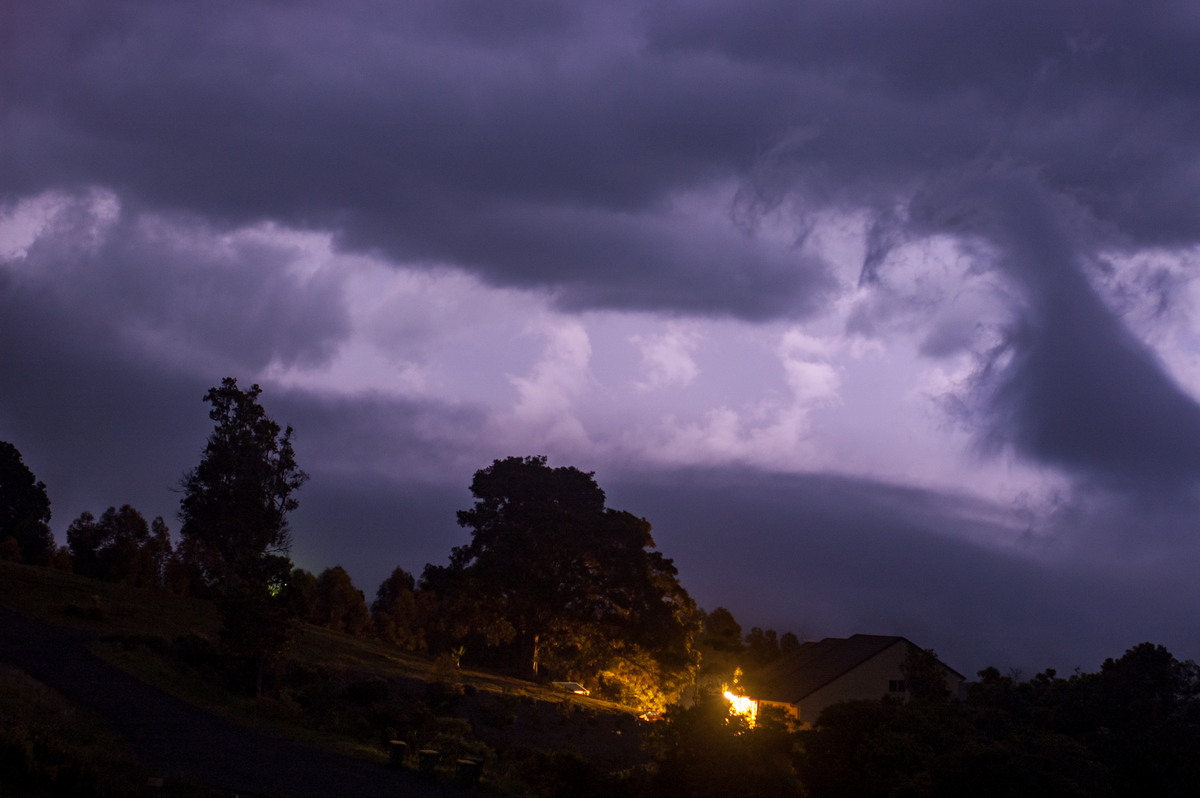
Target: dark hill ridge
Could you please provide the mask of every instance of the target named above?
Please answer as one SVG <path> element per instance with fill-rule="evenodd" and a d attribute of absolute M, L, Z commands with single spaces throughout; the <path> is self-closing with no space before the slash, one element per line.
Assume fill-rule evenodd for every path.
<path fill-rule="evenodd" d="M 35 621 L 0 606 L 0 660 L 7 661 L 97 715 L 128 740 L 143 764 L 164 774 L 184 775 L 202 783 L 242 793 L 284 795 L 293 798 L 328 798 L 351 795 L 361 798 L 379 798 L 469 795 L 469 791 L 431 783 L 411 772 L 395 770 L 310 747 L 230 722 L 155 689 L 97 658 L 86 646 L 90 634 Z"/>

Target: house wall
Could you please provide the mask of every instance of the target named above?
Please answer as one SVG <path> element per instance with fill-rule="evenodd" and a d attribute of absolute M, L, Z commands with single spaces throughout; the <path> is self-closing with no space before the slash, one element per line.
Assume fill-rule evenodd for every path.
<path fill-rule="evenodd" d="M 829 705 L 842 701 L 881 698 L 889 693 L 889 681 L 903 679 L 901 667 L 907 653 L 905 642 L 899 641 L 837 679 L 806 697 L 799 705 L 798 720 L 805 724 L 815 723 L 821 711 Z"/>
<path fill-rule="evenodd" d="M 757 700 L 759 714 L 765 710 L 776 710 L 782 715 L 782 719 L 790 725 L 795 725 L 799 723 L 799 706 L 783 702 L 764 700 Z"/>
<path fill-rule="evenodd" d="M 874 700 L 890 695 L 901 700 L 907 700 L 909 693 L 894 693 L 889 691 L 889 682 L 904 679 L 902 667 L 908 652 L 909 645 L 903 641 L 899 641 L 827 685 L 807 696 L 797 707 L 796 720 L 801 724 L 810 725 L 816 722 L 822 710 L 835 703 L 848 700 Z M 947 668 L 944 672 L 947 686 L 952 696 L 960 696 L 963 680 Z"/>

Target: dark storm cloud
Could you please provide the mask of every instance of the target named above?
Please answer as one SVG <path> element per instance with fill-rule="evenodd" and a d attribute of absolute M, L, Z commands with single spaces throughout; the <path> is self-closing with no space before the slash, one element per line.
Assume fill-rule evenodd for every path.
<path fill-rule="evenodd" d="M 828 283 L 821 263 L 798 258 L 785 278 L 780 267 L 788 254 L 733 235 L 692 243 L 669 223 L 647 224 L 636 212 L 666 213 L 677 194 L 735 178 L 763 142 L 779 136 L 790 122 L 777 101 L 789 80 L 699 57 L 678 65 L 647 58 L 630 35 L 610 41 L 579 24 L 562 40 L 527 34 L 515 42 L 482 40 L 453 12 L 449 23 L 428 9 L 399 19 L 389 4 L 361 4 L 353 17 L 340 6 L 239 5 L 237 13 L 213 14 L 209 7 L 124 4 L 104 20 L 30 12 L 13 36 L 15 47 L 5 61 L 13 91 L 4 126 L 20 155 L 0 163 L 0 177 L 11 192 L 92 183 L 117 186 L 147 202 L 238 222 L 267 218 L 340 227 L 348 245 L 383 248 L 395 257 L 457 263 L 501 284 L 569 285 L 565 299 L 576 304 L 647 307 L 760 316 L 803 313 Z M 703 249 L 700 279 L 680 280 Z"/>
<path fill-rule="evenodd" d="M 2 300 L 14 313 L 37 303 L 40 313 L 70 321 L 69 327 L 51 331 L 52 335 L 73 337 L 76 345 L 85 350 L 101 340 L 127 357 L 187 358 L 195 366 L 218 363 L 241 371 L 260 370 L 269 363 L 314 365 L 323 362 L 348 331 L 347 311 L 341 300 L 340 280 L 329 274 L 299 275 L 288 268 L 304 254 L 285 244 L 261 242 L 245 236 L 221 242 L 222 231 L 188 225 L 185 220 L 142 214 L 118 208 L 112 196 L 96 193 L 63 199 L 57 211 L 16 268 Z"/>
<path fill-rule="evenodd" d="M 183 220 L 118 208 L 112 196 L 101 193 L 56 199 L 49 223 L 22 258 L 0 273 L 0 439 L 14 443 L 50 490 L 59 540 L 68 523 L 84 509 L 98 514 L 108 506 L 131 503 L 149 517 L 162 514 L 173 525 L 178 498 L 173 492 L 182 473 L 196 464 L 211 426 L 202 396 L 224 376 L 239 377 L 245 386 L 270 365 L 320 366 L 347 334 L 347 309 L 342 302 L 340 276 L 295 267 L 304 247 L 272 236 L 234 235 L 183 224 Z M 298 428 L 297 448 L 306 468 L 342 486 L 392 470 L 439 475 L 463 457 L 455 441 L 477 439 L 483 416 L 469 408 L 365 397 L 354 401 L 275 389 L 266 392 L 263 402 L 278 421 Z M 350 516 L 354 510 L 343 503 L 336 510 Z"/>
<path fill-rule="evenodd" d="M 1036 165 L 1047 185 L 1075 196 L 1099 217 L 1144 241 L 1190 241 L 1195 237 L 1198 107 L 1195 101 L 1196 15 L 1183 3 L 811 3 L 575 5 L 568 11 L 533 2 L 493 15 L 453 4 L 125 4 L 42 4 L 15 12 L 6 43 L 6 154 L 0 173 L 10 192 L 91 182 L 115 185 L 147 200 L 238 220 L 269 218 L 342 225 L 356 244 L 383 246 L 404 257 L 457 259 L 500 283 L 609 281 L 620 253 L 670 284 L 692 254 L 668 237 L 646 239 L 638 226 L 603 230 L 620 243 L 592 257 L 586 237 L 574 253 L 538 252 L 537 233 L 554 229 L 555 213 L 580 210 L 641 211 L 715 179 L 752 180 L 754 162 L 804 130 L 813 132 L 788 153 L 818 199 L 887 208 L 930 171 L 1007 158 Z M 748 300 L 732 291 L 731 308 L 676 287 L 683 309 L 741 313 Z M 730 272 L 775 271 L 752 247 L 722 257 Z M 776 291 L 779 286 L 750 280 L 747 291 Z M 789 286 L 800 300 L 813 284 Z M 619 302 L 601 290 L 594 302 Z"/>
<path fill-rule="evenodd" d="M 999 172 L 930 185 L 912 204 L 913 224 L 982 239 L 995 248 L 994 261 L 1021 298 L 1004 341 L 987 354 L 971 389 L 986 420 L 985 446 L 1012 446 L 1035 459 L 1125 488 L 1168 490 L 1195 483 L 1200 474 L 1200 406 L 1172 380 L 1150 349 L 1131 334 L 1100 298 L 1084 274 L 1092 253 L 1079 240 L 1094 229 L 1074 206 L 1048 194 L 1028 173 Z"/>
<path fill-rule="evenodd" d="M 764 209 L 798 191 L 816 204 L 832 201 L 873 210 L 862 277 L 869 285 L 885 279 L 886 258 L 898 244 L 931 233 L 983 238 L 994 251 L 977 259 L 1007 278 L 1017 299 L 1002 345 L 984 353 L 964 411 L 986 450 L 1011 447 L 1026 457 L 1114 487 L 1170 493 L 1200 477 L 1200 409 L 1096 293 L 1089 277 L 1101 257 L 1149 246 L 1193 245 L 1200 234 L 1200 120 L 1196 92 L 1200 15 L 1183 3 L 884 3 L 863 21 L 864 4 L 767 2 L 737 7 L 713 3 L 697 14 L 658 4 L 650 39 L 663 52 L 721 52 L 740 62 L 824 75 L 829 94 L 814 107 L 812 128 L 794 144 L 779 147 L 756 174 Z M 923 352 L 933 357 L 954 351 L 934 330 Z M 886 317 L 896 303 L 880 296 L 873 309 Z M 1170 302 L 1169 287 L 1158 289 L 1160 307 Z M 869 331 L 875 326 L 860 314 L 857 331 Z"/>
<path fill-rule="evenodd" d="M 749 3 L 653 4 L 649 40 L 662 51 L 721 53 L 745 65 L 755 64 L 808 76 L 824 90 L 807 92 L 807 116 L 823 131 L 793 155 L 844 191 L 849 184 L 878 192 L 881 180 L 920 180 L 924 174 L 981 162 L 1013 161 L 1036 166 L 1047 185 L 1074 196 L 1099 217 L 1143 242 L 1176 243 L 1196 240 L 1197 135 L 1200 125 L 1194 77 L 1200 67 L 1200 14 L 1187 2 L 1060 2 L 992 0 L 973 3 L 939 2 L 860 3 L 763 1 Z"/>
<path fill-rule="evenodd" d="M 398 257 L 457 263 L 501 284 L 565 286 L 564 299 L 576 305 L 627 306 L 758 318 L 804 314 L 828 286 L 820 263 L 797 259 L 790 280 L 778 276 L 789 252 L 729 236 L 688 281 L 700 244 L 688 247 L 670 225 L 649 226 L 632 215 L 662 209 L 680 194 L 722 181 L 742 182 L 767 206 L 781 196 L 779 172 L 791 168 L 813 202 L 890 209 L 930 172 L 1004 158 L 1037 165 L 1047 185 L 1074 196 L 1117 228 L 1144 241 L 1190 241 L 1195 237 L 1198 115 L 1193 75 L 1195 15 L 1177 3 L 931 3 L 573 4 L 569 10 L 531 2 L 498 14 L 441 3 L 170 5 L 128 2 L 64 7 L 49 3 L 15 13 L 4 63 L 9 97 L 0 179 L 12 192 L 96 182 L 116 186 L 151 202 L 239 222 L 264 218 L 340 227 L 351 246 L 381 247 Z"/>
<path fill-rule="evenodd" d="M 189 358 L 148 357 L 130 348 L 127 328 L 94 319 L 68 325 L 73 313 L 103 316 L 107 303 L 91 308 L 81 301 L 60 307 L 18 277 L 0 273 L 0 439 L 15 444 L 34 473 L 47 484 L 53 511 L 52 526 L 61 544 L 68 524 L 85 510 L 97 515 L 109 506 L 131 503 L 148 518 L 160 515 L 177 531 L 178 483 L 184 472 L 197 464 L 212 426 L 203 395 L 224 376 L 237 376 L 244 387 L 250 386 L 236 352 L 214 351 L 200 363 Z M 441 559 L 457 541 L 453 513 L 474 469 L 486 461 L 474 448 L 482 437 L 483 413 L 470 407 L 375 397 L 343 398 L 267 386 L 260 401 L 278 423 L 295 427 L 296 458 L 312 478 L 300 493 L 301 508 L 292 516 L 297 561 L 305 567 L 320 569 L 339 562 L 379 583 L 394 564 L 419 572 L 426 561 Z"/>
<path fill-rule="evenodd" d="M 56 190 L 77 198 L 110 190 L 122 211 L 106 228 L 82 199 L 20 261 L 0 267 L 0 439 L 13 441 L 51 491 L 58 536 L 75 513 L 127 502 L 173 519 L 177 475 L 195 463 L 209 428 L 202 394 L 227 374 L 325 364 L 351 327 L 337 278 L 291 271 L 298 251 L 235 233 L 259 222 L 335 233 L 338 246 L 413 264 L 463 268 L 491 284 L 545 290 L 563 309 L 613 308 L 754 320 L 809 318 L 836 290 L 830 268 L 802 247 L 822 211 L 864 212 L 869 229 L 860 283 L 877 297 L 851 333 L 882 335 L 902 298 L 885 293 L 891 253 L 925 236 L 957 236 L 1008 291 L 1010 322 L 959 395 L 961 414 L 985 444 L 1078 476 L 1075 492 L 1037 529 L 1025 531 L 1015 510 L 919 490 L 831 476 L 777 477 L 738 471 L 599 476 L 612 505 L 650 517 L 660 544 L 704 606 L 729 605 L 743 622 L 815 635 L 905 633 L 967 672 L 989 664 L 1088 668 L 1147 637 L 1194 657 L 1176 631 L 1200 621 L 1190 541 L 1200 454 L 1200 412 L 1096 291 L 1096 270 L 1105 257 L 1200 241 L 1200 15 L 1190 2 L 996 0 L 626 3 L 310 2 L 58 1 L 0 6 L 0 202 Z M 295 516 L 297 561 L 311 569 L 343 562 L 368 595 L 396 563 L 416 572 L 464 540 L 453 522 L 473 470 L 488 463 L 481 409 L 271 389 L 263 402 L 278 420 L 295 426 L 301 464 L 314 473 Z M 930 359 L 961 353 L 964 333 L 943 326 L 925 339 Z M 796 227 L 794 246 L 763 232 L 781 216 Z M 1086 538 L 1120 551 L 1058 550 Z M 1150 280 L 1164 308 L 1178 287 Z M 972 540 L 1016 540 L 1012 548 L 976 545 Z"/>
<path fill-rule="evenodd" d="M 1065 558 L 1030 556 L 1021 508 L 997 506 L 971 499 L 870 481 L 818 475 L 770 475 L 732 469 L 696 469 L 654 474 L 619 475 L 600 480 L 607 488 L 609 504 L 650 518 L 658 547 L 678 565 L 683 583 L 703 607 L 728 606 L 741 623 L 796 632 L 802 639 L 888 631 L 936 648 L 945 660 L 969 676 L 987 665 L 1022 668 L 1027 676 L 1046 667 L 1095 669 L 1104 657 L 1115 656 L 1144 639 L 1161 640 L 1183 658 L 1200 654 L 1187 632 L 1200 618 L 1191 608 L 1200 593 L 1189 573 L 1196 564 L 1196 553 L 1187 549 L 1141 563 L 1146 554 L 1090 558 L 1082 549 Z M 1090 514 L 1075 506 L 1063 523 L 1174 525 L 1181 530 L 1188 523 L 1182 515 L 1164 519 L 1145 508 L 1106 503 Z"/>
<path fill-rule="evenodd" d="M 339 229 L 342 245 L 471 269 L 493 283 L 547 288 L 564 308 L 614 307 L 760 319 L 806 316 L 825 302 L 834 282 L 820 260 L 754 235 L 756 219 L 798 196 L 801 215 L 830 206 L 874 213 L 863 279 L 875 280 L 893 246 L 915 235 L 959 230 L 952 218 L 934 226 L 902 206 L 966 175 L 1013 167 L 1050 200 L 1006 223 L 1000 245 L 1025 303 L 986 401 L 994 435 L 1042 461 L 1108 473 L 1194 474 L 1197 424 L 1194 406 L 1099 302 L 1080 270 L 1099 250 L 1194 242 L 1200 232 L 1200 101 L 1196 103 L 1200 18 L 1187 3 L 1012 2 L 573 4 L 522 3 L 499 12 L 456 3 L 163 4 L 131 2 L 42 4 L 10 9 L 1 64 L 6 79 L 0 181 L 10 196 L 94 184 L 114 187 L 123 200 L 195 213 L 219 226 L 267 219 Z M 277 357 L 319 362 L 325 345 L 319 286 L 310 290 L 304 325 L 264 323 L 247 330 L 247 317 L 282 318 L 238 302 L 184 312 L 219 321 L 208 332 L 247 342 L 245 366 Z M 698 223 L 674 207 L 682 200 L 724 184 L 740 189 L 727 226 Z M 203 297 L 185 268 L 143 272 L 161 292 Z M 1068 201 L 1092 222 L 1087 238 L 1047 240 Z M 181 260 L 180 253 L 144 238 L 118 257 L 130 263 Z M 139 309 L 150 327 L 169 326 L 181 303 L 151 301 Z M 221 279 L 257 280 L 237 262 Z M 972 202 L 1006 202 L 1002 190 Z M 261 284 L 237 293 L 263 297 Z"/>

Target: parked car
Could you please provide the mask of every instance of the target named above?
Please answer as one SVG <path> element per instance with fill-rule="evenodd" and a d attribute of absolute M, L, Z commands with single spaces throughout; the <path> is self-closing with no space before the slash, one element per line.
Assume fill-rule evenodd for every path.
<path fill-rule="evenodd" d="M 586 696 L 590 695 L 590 691 L 581 685 L 575 682 L 552 682 L 552 686 L 558 689 L 569 693 Z"/>

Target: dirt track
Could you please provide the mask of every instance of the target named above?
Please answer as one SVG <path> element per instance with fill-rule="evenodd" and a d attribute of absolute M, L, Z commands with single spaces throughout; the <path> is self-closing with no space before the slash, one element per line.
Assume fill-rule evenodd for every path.
<path fill-rule="evenodd" d="M 202 783 L 240 793 L 280 795 L 289 798 L 382 798 L 475 795 L 480 793 L 434 784 L 409 771 L 400 771 L 319 750 L 231 723 L 153 688 L 95 657 L 86 647 L 87 634 L 34 621 L 0 607 L 0 659 L 21 668 L 31 676 L 102 717 L 130 742 L 143 764 L 166 775 L 186 775 Z"/>

